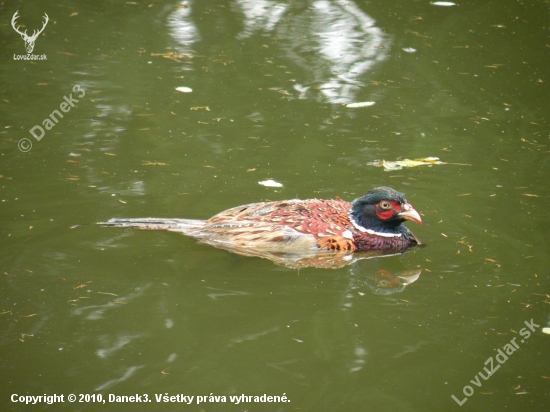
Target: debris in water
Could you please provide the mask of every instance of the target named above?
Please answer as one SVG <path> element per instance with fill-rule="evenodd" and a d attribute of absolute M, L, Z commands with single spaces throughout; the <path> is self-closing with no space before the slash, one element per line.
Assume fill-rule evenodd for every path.
<path fill-rule="evenodd" d="M 271 179 L 267 180 L 258 182 L 259 184 L 264 186 L 267 187 L 283 187 L 283 184 L 282 184 Z"/>
<path fill-rule="evenodd" d="M 356 103 L 350 103 L 345 106 L 348 108 L 356 108 L 367 107 L 371 106 L 375 104 L 375 102 L 358 102 Z"/>

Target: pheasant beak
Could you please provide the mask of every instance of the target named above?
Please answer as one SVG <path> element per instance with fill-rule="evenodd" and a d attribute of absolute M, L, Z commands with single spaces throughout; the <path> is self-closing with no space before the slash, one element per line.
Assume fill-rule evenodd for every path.
<path fill-rule="evenodd" d="M 423 224 L 421 218 L 419 214 L 409 203 L 405 203 L 403 206 L 403 211 L 399 213 L 398 212 L 398 216 L 406 220 L 409 220 L 419 224 Z"/>

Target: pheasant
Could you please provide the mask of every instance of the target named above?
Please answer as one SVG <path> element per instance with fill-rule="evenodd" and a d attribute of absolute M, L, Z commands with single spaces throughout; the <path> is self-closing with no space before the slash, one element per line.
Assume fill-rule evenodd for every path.
<path fill-rule="evenodd" d="M 330 200 L 322 200 L 314 199 L 302 200 L 297 199 L 249 204 L 228 209 L 206 220 L 153 218 L 114 218 L 98 224 L 102 226 L 136 228 L 147 230 L 164 230 L 183 233 L 204 243 L 245 255 L 273 258 L 282 254 L 313 257 L 316 252 L 325 251 L 341 252 L 370 251 L 380 254 L 404 252 L 411 247 L 422 244 L 419 240 L 402 222 L 408 220 L 421 224 L 422 220 L 418 213 L 407 201 L 404 194 L 389 187 L 378 187 L 351 202 L 347 202 L 338 197 Z"/>

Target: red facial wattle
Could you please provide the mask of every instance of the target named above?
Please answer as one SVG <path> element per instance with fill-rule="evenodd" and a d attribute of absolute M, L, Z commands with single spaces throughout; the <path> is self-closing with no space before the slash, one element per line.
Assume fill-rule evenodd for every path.
<path fill-rule="evenodd" d="M 400 203 L 390 200 L 385 200 L 375 205 L 375 210 L 378 217 L 383 220 L 387 220 L 396 216 L 398 216 L 405 220 L 409 220 L 419 224 L 423 224 L 421 218 L 417 211 L 408 203 L 401 205 Z"/>
<path fill-rule="evenodd" d="M 390 200 L 384 200 L 375 206 L 375 210 L 378 217 L 383 220 L 387 220 L 393 217 L 397 214 L 402 212 L 401 205 L 397 202 Z"/>

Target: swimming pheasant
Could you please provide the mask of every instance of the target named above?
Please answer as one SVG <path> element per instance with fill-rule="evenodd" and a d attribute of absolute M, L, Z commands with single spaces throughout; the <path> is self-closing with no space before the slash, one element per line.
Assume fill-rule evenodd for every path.
<path fill-rule="evenodd" d="M 297 199 L 249 204 L 228 209 L 206 220 L 153 218 L 114 218 L 98 224 L 103 226 L 137 228 L 145 230 L 163 230 L 179 232 L 216 247 L 242 254 L 266 257 L 265 254 L 288 254 L 299 255 L 321 250 L 336 251 L 371 251 L 393 253 L 403 252 L 412 246 L 419 245 L 421 241 L 402 223 L 407 220 L 422 224 L 421 218 L 417 211 L 407 202 L 405 195 L 389 187 L 378 187 L 351 202 L 346 202 L 338 197 L 330 200 L 320 200 L 316 199 L 302 200 Z"/>

